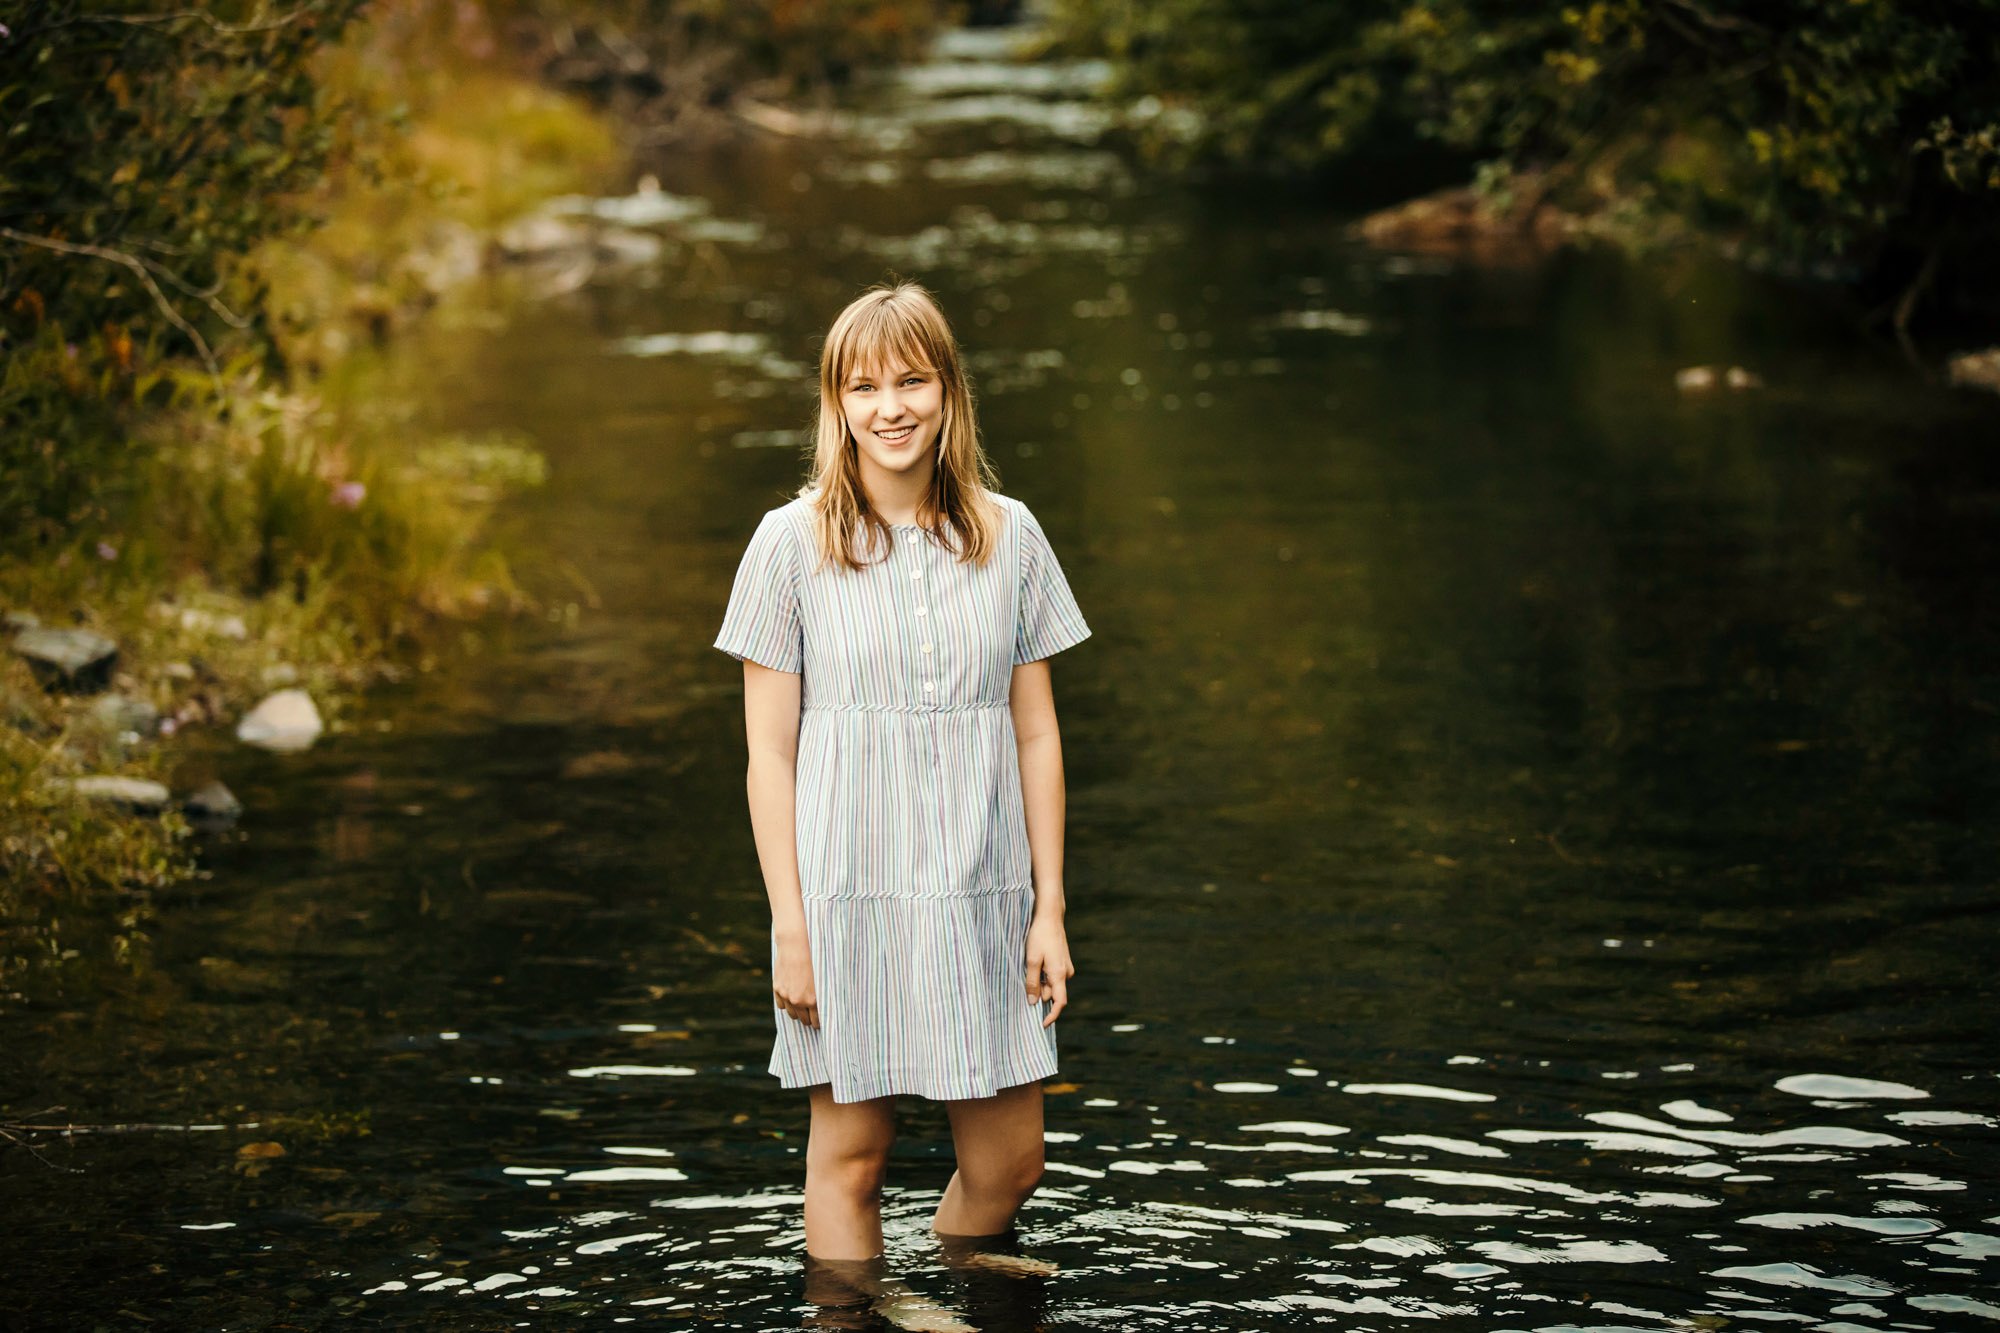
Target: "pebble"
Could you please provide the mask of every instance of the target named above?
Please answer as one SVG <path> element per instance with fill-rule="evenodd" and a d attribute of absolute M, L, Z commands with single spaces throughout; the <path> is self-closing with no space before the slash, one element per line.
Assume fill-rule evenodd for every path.
<path fill-rule="evenodd" d="M 242 616 L 232 613 L 219 613 L 196 608 L 188 607 L 169 612 L 182 629 L 192 632 L 221 636 L 236 640 L 246 640 L 249 635 L 248 627 Z"/>
<path fill-rule="evenodd" d="M 296 751 L 308 748 L 324 730 L 324 724 L 310 696 L 305 690 L 293 688 L 279 691 L 267 697 L 239 722 L 236 733 L 239 740 L 273 751 Z"/>
<path fill-rule="evenodd" d="M 198 824 L 212 828 L 232 824 L 241 814 L 244 807 L 226 785 L 219 781 L 212 781 L 199 788 L 184 799 L 182 806 L 185 813 Z"/>
<path fill-rule="evenodd" d="M 157 781 L 117 776 L 91 776 L 74 780 L 70 785 L 78 795 L 123 805 L 142 811 L 156 811 L 170 800 L 169 788 Z"/>

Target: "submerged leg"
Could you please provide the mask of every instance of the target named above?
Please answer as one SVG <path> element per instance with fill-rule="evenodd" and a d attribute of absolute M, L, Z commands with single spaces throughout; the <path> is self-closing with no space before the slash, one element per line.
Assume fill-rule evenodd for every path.
<path fill-rule="evenodd" d="M 859 1330 L 878 1327 L 878 1319 L 895 1328 L 921 1333 L 978 1333 L 974 1327 L 953 1311 L 917 1294 L 902 1281 L 889 1275 L 883 1257 L 861 1260 L 826 1260 L 807 1255 L 805 1262 L 805 1296 L 812 1309 L 805 1321 L 804 1327 Z"/>
<path fill-rule="evenodd" d="M 1047 1277 L 1057 1273 L 1060 1267 L 1054 1262 L 1025 1254 L 1017 1230 L 1011 1227 L 1004 1231 L 990 1235 L 962 1235 L 937 1232 L 945 1263 L 955 1268 L 983 1270 L 1017 1276 Z"/>
<path fill-rule="evenodd" d="M 848 1261 L 815 1259 L 809 1252 L 804 1259 L 804 1299 L 812 1308 L 803 1321 L 803 1327 L 813 1329 L 867 1330 L 879 1327 L 873 1307 L 876 1293 L 881 1289 L 883 1262 L 881 1258 Z"/>

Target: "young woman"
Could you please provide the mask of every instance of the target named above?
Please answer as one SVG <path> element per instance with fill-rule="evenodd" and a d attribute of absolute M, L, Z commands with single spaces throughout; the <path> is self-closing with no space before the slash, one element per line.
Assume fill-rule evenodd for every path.
<path fill-rule="evenodd" d="M 1022 503 L 998 493 L 977 437 L 971 396 L 952 331 L 927 291 L 908 283 L 868 291 L 836 318 L 822 351 L 814 475 L 796 498 L 764 516 L 743 557 L 716 646 L 743 661 L 751 822 L 772 911 L 772 975 L 777 1033 L 770 1069 L 785 1087 L 810 1089 L 804 1221 L 810 1260 L 870 1260 L 882 1252 L 880 1193 L 894 1133 L 893 1098 L 910 1094 L 946 1103 L 958 1165 L 931 1224 L 945 1238 L 1002 1238 L 1043 1172 L 1042 1080 L 1056 1071 L 1055 1028 L 1073 974 L 1063 921 L 1064 776 L 1047 658 L 1090 634 L 1040 526 Z"/>

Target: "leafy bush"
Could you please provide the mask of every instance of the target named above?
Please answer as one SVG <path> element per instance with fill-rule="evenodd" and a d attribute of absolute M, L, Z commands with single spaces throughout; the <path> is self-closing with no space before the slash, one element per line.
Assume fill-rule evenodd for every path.
<path fill-rule="evenodd" d="M 142 368 L 187 353 L 219 376 L 228 344 L 259 349 L 260 304 L 253 280 L 235 262 L 257 243 L 302 221 L 286 200 L 318 178 L 335 141 L 333 107 L 308 70 L 313 57 L 348 25 L 363 0 L 297 0 L 281 13 L 227 0 L 199 9 L 146 1 L 107 4 L 45 0 L 21 14 L 0 42 L 0 343 L 10 367 L 0 387 L 0 542 L 17 554 L 72 538 L 100 517 L 130 473 L 121 426 L 158 385 Z"/>
<path fill-rule="evenodd" d="M 1776 263 L 1827 263 L 1928 285 L 1939 273 L 1979 273 L 2000 214 L 2000 3 L 1990 0 L 1911 6 L 1887 0 L 1778 0 L 1774 3 L 1512 0 L 1356 0 L 1299 6 L 1279 0 L 1057 0 L 1060 30 L 1069 43 L 1113 57 L 1126 95 L 1149 93 L 1200 109 L 1209 128 L 1200 147 L 1226 158 L 1321 165 L 1378 136 L 1404 132 L 1516 168 L 1546 166 L 1574 202 L 1600 205 L 1615 199 L 1728 238 Z"/>

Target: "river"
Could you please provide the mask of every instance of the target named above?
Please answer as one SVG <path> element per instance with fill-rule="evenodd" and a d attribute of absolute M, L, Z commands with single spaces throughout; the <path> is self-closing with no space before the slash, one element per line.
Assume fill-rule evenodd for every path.
<path fill-rule="evenodd" d="M 550 457 L 549 483 L 505 507 L 500 534 L 553 600 L 544 615 L 472 626 L 425 672 L 376 692 L 309 754 L 221 759 L 250 814 L 206 855 L 213 876 L 163 906 L 151 970 L 112 992 L 0 1017 L 11 1108 L 60 1103 L 76 1122 L 135 1125 L 0 1158 L 14 1317 L 22 1329 L 881 1327 L 804 1299 L 799 1208 L 806 1104 L 769 1077 L 768 921 L 744 807 L 740 672 L 710 645 L 748 533 L 799 484 L 817 338 L 846 299 L 892 272 L 930 284 L 959 329 L 1004 487 L 1040 515 L 1095 634 L 1053 664 L 1069 774 L 1069 926 L 1078 968 L 1048 1103 L 1049 1173 L 1020 1224 L 1054 1279 L 999 1277 L 946 1268 L 925 1231 L 951 1162 L 942 1114 L 906 1104 L 886 1202 L 891 1263 L 910 1288 L 979 1329 L 1376 1330 L 1981 1329 L 2000 1319 L 1999 857 L 2000 468 L 1990 404 L 1928 384 L 1814 294 L 1689 254 L 1635 261 L 1603 250 L 1495 267 L 1368 250 L 1345 227 L 1384 188 L 1156 179 L 1116 150 L 1092 65 L 1007 64 L 1005 34 L 972 32 L 815 133 L 657 156 L 662 194 L 604 206 L 661 239 L 660 255 L 542 298 L 496 279 L 485 318 L 428 330 L 395 352 L 440 429 L 524 433 Z M 1745 367 L 1755 387 L 1676 388 L 1692 365 Z"/>

